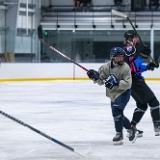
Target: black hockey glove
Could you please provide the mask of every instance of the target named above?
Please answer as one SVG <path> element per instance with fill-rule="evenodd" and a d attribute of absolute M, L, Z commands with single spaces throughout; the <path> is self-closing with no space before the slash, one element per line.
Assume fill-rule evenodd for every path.
<path fill-rule="evenodd" d="M 99 74 L 98 72 L 92 69 L 91 69 L 89 70 L 88 70 L 87 74 L 90 79 L 94 81 L 98 81 L 96 80 L 100 79 Z"/>
<path fill-rule="evenodd" d="M 109 89 L 110 91 L 113 87 L 117 87 L 119 84 L 119 80 L 114 74 L 110 74 L 110 75 L 105 83 L 105 87 Z"/>
<path fill-rule="evenodd" d="M 158 68 L 159 66 L 159 64 L 157 63 L 151 62 L 147 64 L 147 70 L 152 70 L 153 72 L 154 68 Z"/>
<path fill-rule="evenodd" d="M 141 57 L 147 59 L 148 57 L 149 55 L 150 57 L 151 52 L 150 48 L 148 46 L 144 46 L 140 54 Z"/>

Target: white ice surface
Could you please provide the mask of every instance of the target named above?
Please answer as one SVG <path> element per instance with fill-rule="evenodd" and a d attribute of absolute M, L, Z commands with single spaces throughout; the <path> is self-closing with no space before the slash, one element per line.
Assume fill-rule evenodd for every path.
<path fill-rule="evenodd" d="M 113 146 L 112 139 L 115 134 L 113 119 L 111 115 L 110 102 L 109 98 L 105 98 L 105 87 L 94 84 L 90 81 L 47 81 L 43 82 L 27 82 L 5 83 L 0 83 L 0 110 L 16 118 L 61 142 L 73 148 L 78 152 L 85 153 L 90 148 L 93 150 L 84 158 L 75 153 L 40 135 L 28 128 L 23 126 L 16 122 L 15 122 L 0 114 L 0 160 L 78 160 L 82 159 L 89 160 L 160 160 L 160 137 L 154 137 L 153 127 L 150 115 L 150 111 L 149 108 L 138 126 L 138 128 L 144 131 L 144 137 L 138 139 L 133 145 L 126 136 L 126 132 L 124 129 L 124 144 L 120 146 Z M 159 100 L 160 95 L 160 81 L 147 81 L 147 82 Z M 135 107 L 135 103 L 132 98 L 131 98 L 125 110 L 125 114 L 130 120 Z"/>

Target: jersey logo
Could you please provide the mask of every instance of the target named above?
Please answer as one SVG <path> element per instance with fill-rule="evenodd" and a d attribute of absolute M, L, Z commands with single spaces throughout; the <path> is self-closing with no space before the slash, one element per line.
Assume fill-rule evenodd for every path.
<path fill-rule="evenodd" d="M 128 52 L 131 52 L 132 50 L 132 46 L 127 46 L 126 48 Z"/>
<path fill-rule="evenodd" d="M 125 48 L 126 52 L 126 56 L 129 56 L 127 57 L 134 55 L 136 51 L 136 48 L 132 46 L 126 46 Z"/>

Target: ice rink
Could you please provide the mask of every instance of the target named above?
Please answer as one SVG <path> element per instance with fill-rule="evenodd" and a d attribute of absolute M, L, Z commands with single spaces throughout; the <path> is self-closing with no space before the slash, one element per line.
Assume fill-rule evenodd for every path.
<path fill-rule="evenodd" d="M 160 160 L 160 137 L 154 137 L 153 127 L 150 115 L 150 110 L 148 109 L 140 124 L 136 127 L 144 131 L 144 136 L 138 139 L 133 145 L 126 136 L 127 132 L 124 128 L 124 144 L 120 146 L 114 146 L 112 140 L 115 135 L 115 131 L 110 106 L 110 99 L 105 96 L 105 86 L 99 86 L 91 81 L 43 81 L 41 82 L 18 82 L 0 83 L 0 110 L 39 130 L 44 133 L 84 154 L 90 149 L 90 152 L 83 157 L 38 134 L 32 130 L 0 114 L 0 160 L 79 160 L 83 159 L 88 160 Z M 158 99 L 160 100 L 160 81 L 146 81 L 155 93 Z M 135 108 L 135 103 L 132 98 L 131 98 L 125 110 L 125 115 L 130 119 L 132 118 L 132 114 Z"/>

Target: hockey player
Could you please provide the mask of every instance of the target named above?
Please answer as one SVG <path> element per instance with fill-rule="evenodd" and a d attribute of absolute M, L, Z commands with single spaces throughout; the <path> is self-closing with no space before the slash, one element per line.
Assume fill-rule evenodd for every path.
<path fill-rule="evenodd" d="M 145 81 L 143 75 L 142 77 L 142 72 L 149 70 L 153 71 L 154 69 L 159 67 L 159 63 L 151 62 L 147 64 L 143 64 L 143 62 L 142 58 L 146 58 L 147 55 L 150 55 L 150 49 L 146 47 L 145 46 L 141 53 L 137 49 L 137 44 L 139 43 L 139 39 L 136 33 L 132 30 L 129 30 L 124 33 L 125 42 L 124 40 L 125 47 L 124 48 L 126 54 L 125 55 L 125 60 L 129 65 L 131 69 L 132 81 L 131 94 L 133 98 L 136 102 L 136 109 L 134 110 L 133 117 L 131 123 L 131 125 L 136 127 L 136 126 L 140 121 L 147 109 L 149 104 L 155 133 L 155 136 L 160 136 L 160 106 L 159 102 L 156 97 L 152 91 L 148 86 Z"/>
<path fill-rule="evenodd" d="M 106 96 L 110 97 L 111 101 L 111 105 L 112 113 L 114 120 L 115 127 L 116 133 L 115 137 L 113 138 L 113 142 L 116 146 L 117 145 L 123 144 L 123 127 L 127 129 L 129 133 L 129 141 L 134 141 L 136 132 L 136 131 L 133 125 L 131 128 L 131 124 L 128 118 L 124 116 L 123 112 L 130 98 L 131 78 L 131 74 L 129 66 L 124 61 L 124 56 L 125 52 L 122 48 L 118 47 L 115 47 L 111 49 L 110 54 L 111 61 L 103 65 L 99 68 L 98 72 L 94 70 L 90 69 L 87 73 L 88 77 L 96 83 L 100 84 L 101 85 L 105 84 L 106 90 Z"/>

